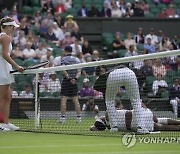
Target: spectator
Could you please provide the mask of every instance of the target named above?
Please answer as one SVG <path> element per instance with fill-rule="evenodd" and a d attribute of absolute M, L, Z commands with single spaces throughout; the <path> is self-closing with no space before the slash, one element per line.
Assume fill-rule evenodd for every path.
<path fill-rule="evenodd" d="M 24 60 L 24 55 L 22 51 L 21 52 L 20 47 L 18 43 L 15 47 L 14 51 L 13 49 L 11 55 L 13 59 L 17 58 L 18 59 Z"/>
<path fill-rule="evenodd" d="M 162 77 L 163 78 L 166 74 L 166 69 L 164 65 L 162 64 L 162 60 L 160 59 L 156 59 L 154 65 L 152 66 L 153 70 L 153 74 L 156 78 L 159 73 Z"/>
<path fill-rule="evenodd" d="M 60 48 L 64 49 L 65 47 L 65 46 L 73 44 L 73 38 L 72 40 L 70 32 L 66 32 L 65 34 L 65 38 L 61 41 L 59 43 Z"/>
<path fill-rule="evenodd" d="M 83 68 L 83 69 L 88 76 L 91 75 L 95 75 L 95 67 L 87 67 Z M 91 56 L 87 56 L 86 59 L 87 64 L 88 62 L 92 62 L 92 57 Z"/>
<path fill-rule="evenodd" d="M 58 39 L 57 39 L 55 34 L 53 32 L 53 28 L 51 27 L 49 27 L 47 33 L 45 35 L 46 40 L 48 41 L 52 41 L 52 43 L 59 43 Z"/>
<path fill-rule="evenodd" d="M 34 96 L 31 90 L 31 86 L 29 85 L 25 85 L 25 87 L 24 91 L 21 91 L 19 97 L 22 98 L 33 98 Z"/>
<path fill-rule="evenodd" d="M 54 33 L 56 38 L 60 41 L 64 39 L 65 37 L 65 35 L 63 31 L 58 25 L 55 21 L 53 24 L 53 28 L 52 26 L 53 30 L 53 34 Z"/>
<path fill-rule="evenodd" d="M 169 95 L 170 103 L 172 105 L 174 114 L 177 119 L 178 113 L 178 105 L 180 102 L 180 89 L 179 78 L 174 78 L 173 81 L 173 85 L 174 86 L 170 87 L 169 93 L 170 97 Z"/>
<path fill-rule="evenodd" d="M 19 18 L 17 10 L 16 6 L 15 8 L 14 6 L 11 12 L 10 17 L 11 17 L 16 21 L 14 22 L 19 23 Z"/>
<path fill-rule="evenodd" d="M 161 3 L 161 0 L 152 0 L 154 4 L 158 5 L 159 4 Z"/>
<path fill-rule="evenodd" d="M 94 96 L 94 89 L 90 87 L 89 79 L 88 78 L 84 78 L 83 83 L 83 87 L 84 88 L 80 89 L 80 97 L 87 97 Z"/>
<path fill-rule="evenodd" d="M 52 26 L 54 21 L 52 20 L 54 20 L 51 12 L 49 11 L 47 11 L 47 12 L 44 19 L 43 18 L 42 22 L 46 22 L 47 24 L 47 28 L 51 27 Z"/>
<path fill-rule="evenodd" d="M 55 13 L 54 16 L 54 23 L 55 21 L 62 30 L 63 30 L 64 23 L 63 22 L 61 17 L 59 13 Z"/>
<path fill-rule="evenodd" d="M 72 8 L 72 0 L 63 0 L 63 5 L 64 3 L 65 10 Z"/>
<path fill-rule="evenodd" d="M 77 13 L 79 17 L 88 17 L 89 16 L 88 12 L 89 13 L 87 8 L 86 7 L 85 3 L 82 3 L 82 5 L 80 9 L 79 9 Z"/>
<path fill-rule="evenodd" d="M 134 45 L 135 51 L 137 49 L 136 46 L 135 40 L 131 38 L 133 37 L 132 36 L 130 32 L 129 31 L 126 35 L 127 37 L 124 41 L 125 47 L 128 51 L 130 46 L 130 45 Z"/>
<path fill-rule="evenodd" d="M 99 57 L 99 51 L 96 49 L 93 50 L 92 59 L 94 61 L 99 61 L 103 59 Z"/>
<path fill-rule="evenodd" d="M 130 45 L 129 50 L 125 53 L 125 57 L 137 56 L 139 54 L 135 51 L 134 46 L 135 45 Z M 143 66 L 143 61 L 138 61 L 130 63 L 132 64 L 133 68 L 138 69 L 140 69 L 141 66 Z"/>
<path fill-rule="evenodd" d="M 162 79 L 162 75 L 161 74 L 157 74 L 156 80 L 153 82 L 152 88 L 154 96 L 161 96 L 161 92 L 162 93 L 167 90 L 168 86 L 168 85 L 165 80 Z"/>
<path fill-rule="evenodd" d="M 53 15 L 54 11 L 54 7 L 52 1 L 53 0 L 46 0 L 42 7 L 42 12 L 45 12 L 50 11 Z"/>
<path fill-rule="evenodd" d="M 144 12 L 141 8 L 141 4 L 139 3 L 138 2 L 135 6 L 134 11 L 134 17 L 143 17 L 144 16 Z"/>
<path fill-rule="evenodd" d="M 118 50 L 125 49 L 125 44 L 123 40 L 122 41 L 120 32 L 116 32 L 115 37 L 115 38 L 112 43 L 113 53 L 113 57 L 116 58 L 118 57 L 118 53 L 121 52 Z"/>
<path fill-rule="evenodd" d="M 41 12 L 39 10 L 35 12 L 34 17 L 34 26 L 38 28 L 40 27 L 40 24 L 42 19 Z"/>
<path fill-rule="evenodd" d="M 85 55 L 83 56 L 88 56 L 92 55 L 92 48 L 88 40 L 86 39 L 85 39 L 83 44 L 82 47 L 82 53 Z"/>
<path fill-rule="evenodd" d="M 23 50 L 25 48 L 27 41 L 25 36 L 24 31 L 20 30 L 19 33 L 19 35 L 15 38 L 13 38 L 14 43 L 15 45 L 19 44 L 21 50 Z"/>
<path fill-rule="evenodd" d="M 158 36 L 158 42 L 162 42 L 162 40 L 164 36 L 164 34 L 162 30 L 159 30 L 158 33 L 157 38 Z"/>
<path fill-rule="evenodd" d="M 152 44 L 152 41 L 150 37 L 148 38 L 147 39 L 147 43 L 144 44 L 144 50 L 146 50 L 148 54 L 153 53 L 157 52 L 156 51 L 156 48 L 154 44 Z"/>
<path fill-rule="evenodd" d="M 50 72 L 49 77 L 49 79 L 47 83 L 48 88 L 48 92 L 53 92 L 51 93 L 56 92 L 60 92 L 61 88 L 60 80 L 58 79 L 55 72 Z"/>
<path fill-rule="evenodd" d="M 87 112 L 91 111 L 96 113 L 96 115 L 99 111 L 99 109 L 98 104 L 97 106 L 94 102 L 94 98 L 89 98 L 87 102 L 84 104 L 83 103 L 82 111 L 89 111 Z"/>
<path fill-rule="evenodd" d="M 149 12 L 149 5 L 146 0 L 142 0 L 141 4 L 141 8 L 144 12 L 144 14 L 148 14 Z"/>
<path fill-rule="evenodd" d="M 125 17 L 129 17 L 128 18 L 133 16 L 134 12 L 133 8 L 132 10 L 132 5 L 129 1 L 127 4 L 126 2 L 126 10 Z"/>
<path fill-rule="evenodd" d="M 159 45 L 159 50 L 162 51 L 168 51 L 169 49 L 169 47 L 171 43 L 167 37 L 165 36 L 163 36 L 162 40 Z"/>
<path fill-rule="evenodd" d="M 27 35 L 29 31 L 29 22 L 28 24 L 27 19 L 28 18 L 24 17 L 20 20 L 20 30 L 24 31 L 24 34 Z"/>
<path fill-rule="evenodd" d="M 144 42 L 144 37 L 145 37 L 143 33 L 143 29 L 142 28 L 138 28 L 138 32 L 137 33 L 134 37 L 135 43 L 138 44 L 143 44 Z"/>
<path fill-rule="evenodd" d="M 32 44 L 31 42 L 27 42 L 26 47 L 23 51 L 24 58 L 27 59 L 31 60 L 35 60 L 36 56 L 36 54 L 34 50 L 34 49 L 31 48 Z"/>
<path fill-rule="evenodd" d="M 48 47 L 47 50 L 46 55 L 43 55 L 40 60 L 41 62 L 48 61 L 49 61 L 49 62 L 48 66 L 51 67 L 53 66 L 54 57 L 52 56 L 53 48 Z"/>
<path fill-rule="evenodd" d="M 82 46 L 80 44 L 78 39 L 75 39 L 75 41 L 72 45 L 71 43 L 72 51 L 72 55 L 75 56 L 76 56 L 80 53 L 82 53 Z"/>
<path fill-rule="evenodd" d="M 76 56 L 80 63 L 86 63 L 86 61 L 82 52 L 79 52 Z"/>
<path fill-rule="evenodd" d="M 157 35 L 155 35 L 155 31 L 154 28 L 150 28 L 150 33 L 146 35 L 145 39 L 145 43 L 147 43 L 147 39 L 150 38 L 151 38 L 151 44 L 154 45 L 155 45 L 159 43 L 158 40 Z"/>
<path fill-rule="evenodd" d="M 64 27 L 66 32 L 70 32 L 74 31 L 74 29 L 78 27 L 78 25 L 76 21 L 75 21 L 73 16 L 72 15 L 68 15 L 67 17 L 66 15 L 65 24 L 64 22 Z"/>
<path fill-rule="evenodd" d="M 130 44 L 129 49 L 125 54 L 125 57 L 136 56 L 139 54 L 135 51 L 134 46 L 135 45 L 131 45 Z"/>
<path fill-rule="evenodd" d="M 42 21 L 42 22 L 39 28 L 39 33 L 41 37 L 45 37 L 45 36 L 48 31 L 48 21 Z"/>
<path fill-rule="evenodd" d="M 39 73 L 38 76 L 38 82 L 40 83 L 39 86 L 39 91 L 40 93 L 43 92 L 47 91 L 48 88 L 47 83 L 48 85 L 48 80 L 44 75 L 44 73 Z M 36 78 L 35 76 L 32 82 L 33 83 L 33 87 L 35 90 Z"/>
<path fill-rule="evenodd" d="M 57 13 L 64 13 L 65 12 L 65 8 L 64 5 L 62 1 L 58 1 L 56 6 L 55 11 Z"/>
<path fill-rule="evenodd" d="M 111 3 L 112 7 L 111 12 L 111 17 L 120 18 L 124 15 L 123 14 L 119 8 L 118 7 L 115 1 L 112 1 Z"/>
<path fill-rule="evenodd" d="M 146 75 L 147 76 L 152 76 L 153 75 L 152 64 L 152 60 L 144 60 L 144 64 L 143 67 L 142 65 L 140 69 L 142 73 Z"/>
<path fill-rule="evenodd" d="M 101 12 L 102 17 L 111 17 L 111 9 L 109 7 L 109 3 L 106 1 L 105 1 L 102 9 Z"/>
<path fill-rule="evenodd" d="M 37 59 L 41 59 L 42 57 L 42 56 L 46 55 L 47 51 L 47 49 L 45 48 L 43 43 L 39 42 L 38 44 L 38 48 L 35 50 L 36 56 Z"/>
<path fill-rule="evenodd" d="M 116 3 L 118 7 L 123 14 L 123 16 L 125 16 L 126 10 L 125 1 L 123 0 L 117 0 Z"/>
<path fill-rule="evenodd" d="M 174 35 L 173 39 L 172 39 L 171 43 L 173 46 L 173 47 L 175 50 L 180 49 L 180 42 L 178 36 L 179 35 Z"/>
<path fill-rule="evenodd" d="M 80 32 L 79 31 L 79 27 L 75 27 L 74 29 L 75 30 L 71 32 L 71 35 L 72 39 L 75 39 L 73 40 L 78 39 L 80 44 L 82 45 L 84 42 L 84 38 Z"/>
<path fill-rule="evenodd" d="M 167 10 L 166 11 L 167 16 L 170 18 L 178 18 L 178 14 L 177 16 L 175 9 L 172 7 L 174 7 L 173 4 L 170 4 Z"/>
<path fill-rule="evenodd" d="M 101 15 L 100 11 L 96 8 L 94 4 L 91 4 L 91 8 L 88 13 L 89 15 L 89 17 L 100 17 Z"/>
<path fill-rule="evenodd" d="M 161 9 L 161 12 L 156 16 L 159 18 L 167 18 L 168 16 L 166 10 L 166 8 L 162 8 L 164 9 Z"/>
<path fill-rule="evenodd" d="M 170 3 L 171 5 L 173 1 L 171 0 L 161 0 L 161 3 L 169 5 Z"/>

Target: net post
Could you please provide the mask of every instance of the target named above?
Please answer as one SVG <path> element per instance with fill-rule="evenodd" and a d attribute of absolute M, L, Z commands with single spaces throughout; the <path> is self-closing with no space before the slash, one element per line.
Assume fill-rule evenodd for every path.
<path fill-rule="evenodd" d="M 36 77 L 35 84 L 36 82 L 35 86 L 36 84 L 35 91 L 35 128 L 38 128 L 40 123 L 40 107 L 39 92 L 39 85 L 38 78 L 39 74 L 37 73 L 36 72 Z"/>

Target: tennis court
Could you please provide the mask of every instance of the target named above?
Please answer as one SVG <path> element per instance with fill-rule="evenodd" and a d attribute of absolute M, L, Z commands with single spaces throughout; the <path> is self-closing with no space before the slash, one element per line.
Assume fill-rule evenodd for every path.
<path fill-rule="evenodd" d="M 0 153 L 3 154 L 56 154 L 60 153 L 65 154 L 73 154 L 71 153 L 80 154 L 116 154 L 120 153 L 125 154 L 157 154 L 161 153 L 166 154 L 179 154 L 180 148 L 179 143 L 161 143 L 157 144 L 153 143 L 149 144 L 147 143 L 136 143 L 132 148 L 126 148 L 122 143 L 122 137 L 109 137 L 95 136 L 73 135 L 58 134 L 48 133 L 40 133 L 24 132 L 18 131 L 20 132 L 14 132 L 0 133 Z M 159 135 L 162 137 L 166 137 L 173 133 L 164 132 Z M 146 135 L 142 137 L 149 137 L 158 136 L 154 134 L 155 135 Z M 173 135 L 179 137 L 178 132 L 174 132 Z M 119 134 L 123 134 L 120 131 Z"/>

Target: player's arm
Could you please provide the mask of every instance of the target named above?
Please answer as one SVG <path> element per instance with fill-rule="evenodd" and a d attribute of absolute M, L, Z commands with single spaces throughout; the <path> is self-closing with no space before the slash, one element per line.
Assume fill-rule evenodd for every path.
<path fill-rule="evenodd" d="M 11 42 L 11 38 L 9 36 L 5 35 L 4 34 L 1 38 L 1 41 L 0 39 L 2 46 L 2 55 L 5 60 L 19 71 L 22 72 L 23 72 L 23 68 L 16 63 L 15 62 L 11 57 L 10 58 L 8 51 L 9 53 L 9 45 Z"/>

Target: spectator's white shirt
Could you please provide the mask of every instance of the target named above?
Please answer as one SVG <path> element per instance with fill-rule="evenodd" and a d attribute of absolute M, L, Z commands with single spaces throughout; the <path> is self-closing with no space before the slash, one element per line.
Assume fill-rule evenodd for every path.
<path fill-rule="evenodd" d="M 122 17 L 123 14 L 120 9 L 112 9 L 111 14 L 112 12 L 112 17 L 118 17 L 118 18 Z"/>
<path fill-rule="evenodd" d="M 134 45 L 134 49 L 136 50 L 136 44 L 134 39 L 125 39 L 124 43 L 127 50 L 129 50 L 130 45 Z"/>
<path fill-rule="evenodd" d="M 49 63 L 53 65 L 54 57 L 52 56 L 51 55 L 49 59 L 48 60 L 47 55 L 45 55 L 41 57 L 40 62 L 49 61 Z"/>
<path fill-rule="evenodd" d="M 153 94 L 156 95 L 158 91 L 158 86 L 164 87 L 168 87 L 168 85 L 165 80 L 159 80 L 161 81 L 156 80 L 153 82 L 152 91 L 153 89 Z"/>
<path fill-rule="evenodd" d="M 72 50 L 72 55 L 76 55 L 80 52 L 82 52 L 82 46 L 80 45 L 78 45 L 78 49 L 76 49 L 75 44 L 71 44 Z"/>
<path fill-rule="evenodd" d="M 44 47 L 42 50 L 41 50 L 37 48 L 35 51 L 37 55 L 38 54 L 39 54 L 43 56 L 44 55 L 46 55 L 47 51 Z"/>
<path fill-rule="evenodd" d="M 60 81 L 57 77 L 55 81 L 54 81 L 51 79 L 48 80 L 48 91 L 51 92 L 60 92 L 61 88 L 61 86 Z"/>
<path fill-rule="evenodd" d="M 18 98 L 18 93 L 16 91 L 12 91 L 12 98 Z"/>
<path fill-rule="evenodd" d="M 32 58 L 36 57 L 36 53 L 35 53 L 34 49 L 30 49 L 30 50 L 26 48 L 23 50 L 23 54 L 26 55 L 24 56 L 28 58 Z"/>
<path fill-rule="evenodd" d="M 60 66 L 61 64 L 61 56 L 57 56 L 59 57 L 55 57 L 53 63 L 54 66 Z"/>
<path fill-rule="evenodd" d="M 26 91 L 22 91 L 19 96 L 22 98 L 33 98 L 35 96 L 30 92 L 31 93 L 26 93 Z"/>
<path fill-rule="evenodd" d="M 156 45 L 158 43 L 158 39 L 157 35 L 153 35 L 149 34 L 147 35 L 146 35 L 145 39 L 145 43 L 147 43 L 147 38 L 151 38 L 151 44 Z"/>
<path fill-rule="evenodd" d="M 56 38 L 58 38 L 58 40 L 63 40 L 65 37 L 65 35 L 61 28 L 56 28 L 58 29 L 53 29 L 53 33 L 55 34 Z"/>

